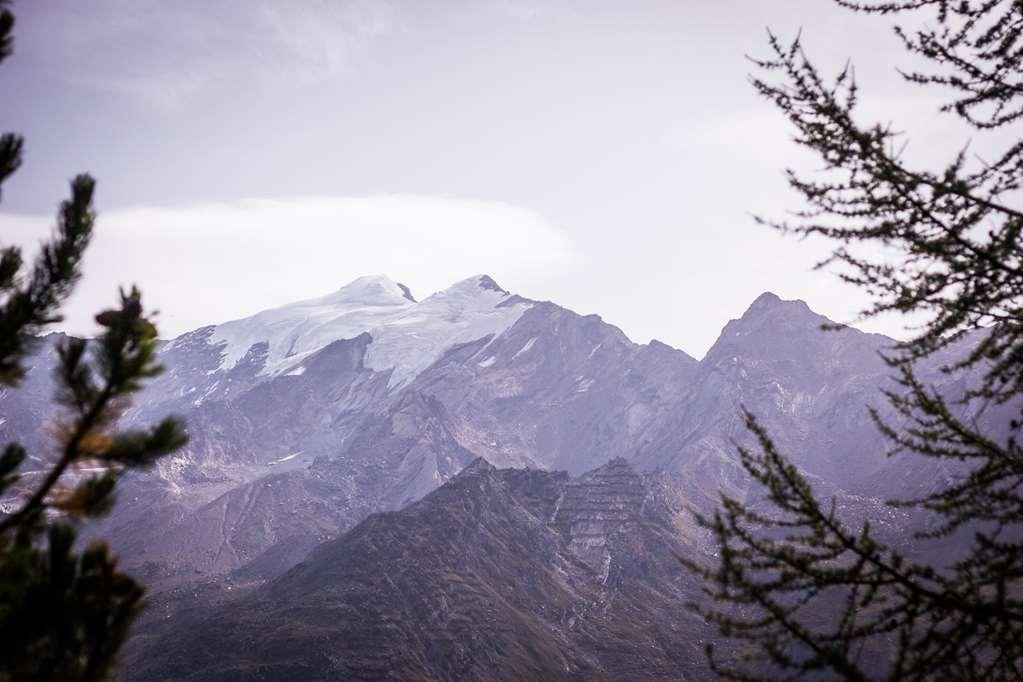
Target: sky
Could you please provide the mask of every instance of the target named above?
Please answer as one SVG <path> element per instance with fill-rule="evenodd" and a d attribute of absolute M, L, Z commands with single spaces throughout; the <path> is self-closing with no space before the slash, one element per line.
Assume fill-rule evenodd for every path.
<path fill-rule="evenodd" d="M 748 83 L 751 56 L 766 55 L 767 28 L 788 39 L 800 31 L 810 56 L 832 73 L 851 59 L 861 87 L 863 119 L 890 121 L 906 134 L 908 158 L 917 164 L 940 164 L 968 140 L 938 109 L 941 100 L 901 82 L 895 69 L 908 63 L 887 18 L 854 16 L 824 0 L 527 1 L 315 0 L 291 4 L 268 0 L 15 0 L 15 54 L 0 66 L 0 128 L 26 135 L 25 161 L 0 196 L 0 241 L 33 249 L 52 227 L 54 211 L 74 174 L 88 171 L 98 179 L 96 236 L 85 261 L 85 277 L 67 309 L 66 329 L 88 334 L 94 312 L 114 302 L 118 285 L 139 284 L 164 337 L 332 291 L 361 275 L 383 273 L 409 286 L 418 299 L 476 273 L 490 274 L 508 291 L 600 315 L 640 343 L 658 339 L 701 358 L 728 320 L 739 316 L 763 290 L 802 300 L 837 321 L 852 322 L 865 301 L 857 291 L 812 266 L 828 252 L 826 244 L 779 235 L 754 223 L 753 214 L 777 218 L 801 205 L 781 176 L 786 165 L 813 171 L 813 160 L 792 143 L 785 121 Z M 904 321 L 889 318 L 864 321 L 860 327 L 904 337 Z"/>

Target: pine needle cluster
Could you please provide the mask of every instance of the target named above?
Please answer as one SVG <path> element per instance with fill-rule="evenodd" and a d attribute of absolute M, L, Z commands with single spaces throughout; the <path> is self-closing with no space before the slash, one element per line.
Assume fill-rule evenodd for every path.
<path fill-rule="evenodd" d="M 118 569 L 117 561 L 104 542 L 95 541 L 82 548 L 76 547 L 77 524 L 110 511 L 118 478 L 126 471 L 149 467 L 160 457 L 182 446 L 187 439 L 180 421 L 168 417 L 149 429 L 119 431 L 117 420 L 143 382 L 162 370 L 156 359 L 157 329 L 143 310 L 139 290 L 121 291 L 119 306 L 95 316 L 101 332 L 95 339 L 66 338 L 57 346 L 56 397 L 60 416 L 54 427 L 55 451 L 35 454 L 34 461 L 46 463 L 43 473 L 33 476 L 22 473 L 29 454 L 19 443 L 9 443 L 0 450 L 0 496 L 11 510 L 0 516 L 0 680 L 106 680 L 132 621 L 142 607 L 143 586 Z M 92 236 L 95 219 L 93 207 L 94 180 L 86 174 L 72 179 L 70 197 L 61 203 L 53 236 L 28 265 L 17 247 L 0 248 L 0 387 L 16 387 L 25 375 L 28 356 L 40 349 L 42 332 L 61 319 L 60 310 L 81 276 L 83 256 Z M 24 140 L 10 133 L 0 136 L 0 185 L 19 168 Z M 0 62 L 11 54 L 14 19 L 7 0 L 0 0 Z"/>

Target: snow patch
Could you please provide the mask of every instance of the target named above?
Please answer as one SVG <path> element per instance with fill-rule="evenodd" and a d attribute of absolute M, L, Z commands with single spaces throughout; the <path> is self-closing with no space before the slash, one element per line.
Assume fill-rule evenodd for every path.
<path fill-rule="evenodd" d="M 283 457 L 272 461 L 268 463 L 269 466 L 273 466 L 277 464 L 285 462 L 293 459 L 300 455 L 304 451 L 298 451 Z"/>
<path fill-rule="evenodd" d="M 198 407 L 219 387 L 219 380 L 213 383 L 204 393 L 202 396 L 193 401 L 193 405 Z"/>
<path fill-rule="evenodd" d="M 477 362 L 478 367 L 487 368 L 493 365 L 496 361 L 496 356 L 491 356 L 478 363 Z"/>
<path fill-rule="evenodd" d="M 285 372 L 285 376 L 301 376 L 306 371 L 306 367 L 303 365 L 299 365 L 289 371 Z"/>
<path fill-rule="evenodd" d="M 610 554 L 606 554 L 604 558 L 601 574 L 600 581 L 602 585 L 606 585 L 610 574 L 611 557 Z"/>
<path fill-rule="evenodd" d="M 532 348 L 538 337 L 532 337 L 526 342 L 522 348 L 513 355 L 512 360 L 527 352 Z"/>
<path fill-rule="evenodd" d="M 591 386 L 595 383 L 595 380 L 591 378 L 587 379 L 583 379 L 583 377 L 579 377 L 580 383 L 576 390 L 576 393 L 580 393 L 587 392 Z"/>

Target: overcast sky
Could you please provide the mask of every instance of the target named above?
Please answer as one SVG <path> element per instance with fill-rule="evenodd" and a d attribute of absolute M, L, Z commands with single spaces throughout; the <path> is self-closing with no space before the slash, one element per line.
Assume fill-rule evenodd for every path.
<path fill-rule="evenodd" d="M 87 333 L 92 312 L 114 300 L 117 284 L 139 283 L 150 305 L 159 308 L 163 336 L 331 291 L 360 275 L 382 272 L 410 286 L 419 298 L 462 278 L 485 271 L 510 291 L 599 315 L 642 343 L 653 337 L 701 357 L 728 319 L 739 316 L 762 290 L 805 300 L 816 310 L 847 322 L 864 301 L 829 275 L 810 271 L 823 246 L 782 237 L 755 225 L 749 214 L 777 215 L 799 205 L 780 177 L 784 165 L 804 164 L 781 117 L 749 87 L 746 54 L 764 55 L 767 26 L 788 39 L 801 27 L 809 54 L 834 70 L 851 57 L 861 83 L 865 117 L 882 116 L 908 133 L 910 157 L 926 162 L 944 158 L 966 140 L 935 112 L 937 102 L 903 85 L 893 69 L 905 60 L 887 19 L 855 17 L 823 0 L 442 1 L 250 0 L 16 0 L 16 54 L 0 67 L 0 128 L 26 135 L 25 164 L 4 187 L 0 215 L 0 241 L 34 245 L 52 224 L 51 215 L 73 173 L 88 171 L 97 177 L 99 220 L 83 283 L 69 310 L 68 327 Z M 897 335 L 898 320 L 878 320 L 865 326 Z"/>

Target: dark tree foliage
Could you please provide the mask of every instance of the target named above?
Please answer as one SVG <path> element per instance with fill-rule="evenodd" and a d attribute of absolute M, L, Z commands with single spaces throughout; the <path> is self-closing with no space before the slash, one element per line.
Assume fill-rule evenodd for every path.
<path fill-rule="evenodd" d="M 55 427 L 56 447 L 52 457 L 38 453 L 50 466 L 39 478 L 19 477 L 19 470 L 28 453 L 17 443 L 7 444 L 0 452 L 0 493 L 12 510 L 0 516 L 0 680 L 99 680 L 107 677 L 132 620 L 142 606 L 143 587 L 117 569 L 117 562 L 103 542 L 93 542 L 80 551 L 75 546 L 77 522 L 104 514 L 111 508 L 116 479 L 125 470 L 149 466 L 159 457 L 183 445 L 186 438 L 180 422 L 170 417 L 148 430 L 117 431 L 118 416 L 142 381 L 161 371 L 155 360 L 156 328 L 143 312 L 139 291 L 121 292 L 120 306 L 96 315 L 102 332 L 93 342 L 71 337 L 58 346 L 57 401 L 62 410 Z M 82 174 L 71 181 L 71 197 L 60 205 L 55 233 L 42 247 L 34 263 L 27 267 L 17 247 L 0 248 L 0 386 L 16 386 L 25 373 L 25 357 L 38 346 L 40 331 L 61 319 L 59 311 L 80 276 L 82 257 L 92 234 L 94 180 Z M 0 137 L 0 184 L 19 167 L 23 139 L 10 133 Z M 11 54 L 13 20 L 8 0 L 0 0 L 0 61 Z"/>
<path fill-rule="evenodd" d="M 714 516 L 698 518 L 718 542 L 716 566 L 683 561 L 704 578 L 710 601 L 696 607 L 738 646 L 728 657 L 707 650 L 713 668 L 731 679 L 800 679 L 804 677 L 991 680 L 1023 678 L 1023 454 L 1016 439 L 1020 420 L 992 424 L 979 416 L 1000 406 L 1016 415 L 1023 400 L 1023 217 L 1019 192 L 1023 169 L 1023 142 L 1016 127 L 1023 118 L 1023 3 L 1019 0 L 909 0 L 875 3 L 835 0 L 849 11 L 919 19 L 920 29 L 897 28 L 895 33 L 920 67 L 901 74 L 909 85 L 939 90 L 949 98 L 941 110 L 963 121 L 978 137 L 994 133 L 1009 141 L 994 158 L 977 158 L 965 148 L 937 171 L 911 166 L 891 125 L 866 125 L 857 118 L 857 86 L 851 66 L 827 80 L 805 54 L 798 38 L 789 45 L 770 35 L 771 58 L 754 61 L 760 72 L 750 82 L 794 125 L 796 142 L 815 153 L 823 168 L 811 177 L 787 170 L 788 181 L 806 203 L 788 222 L 763 221 L 782 231 L 833 240 L 833 254 L 820 267 L 832 267 L 846 281 L 871 294 L 864 317 L 892 311 L 915 314 L 926 320 L 917 335 L 886 354 L 900 387 L 886 394 L 895 416 L 872 415 L 900 456 L 920 456 L 947 463 L 962 474 L 918 499 L 891 502 L 931 518 L 931 529 L 914 535 L 918 548 L 944 541 L 964 549 L 938 566 L 884 543 L 870 525 L 845 522 L 834 501 L 819 499 L 804 477 L 778 449 L 752 413 L 744 415 L 758 447 L 740 449 L 740 463 L 766 494 L 766 508 L 757 511 L 727 496 Z M 968 348 L 942 369 L 962 379 L 962 395 L 943 395 L 917 378 L 915 364 L 951 345 Z"/>

